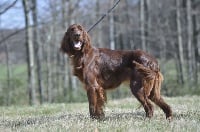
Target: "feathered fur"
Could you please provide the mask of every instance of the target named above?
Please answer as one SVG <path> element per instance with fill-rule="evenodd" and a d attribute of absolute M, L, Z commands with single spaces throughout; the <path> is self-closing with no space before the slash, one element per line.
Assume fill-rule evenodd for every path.
<path fill-rule="evenodd" d="M 161 86 L 163 79 L 163 77 L 160 71 L 154 71 L 154 70 L 144 66 L 140 64 L 135 61 L 134 60 L 135 67 L 139 73 L 143 76 L 142 79 L 142 84 L 144 88 L 144 92 L 145 96 L 146 97 L 150 96 L 150 93 L 153 92 L 153 98 L 161 99 L 160 98 L 160 94 Z"/>
<path fill-rule="evenodd" d="M 141 50 L 132 50 L 128 51 L 118 50 L 114 50 L 102 48 L 97 48 L 92 46 L 90 38 L 86 31 L 82 26 L 77 24 L 72 24 L 66 31 L 62 40 L 60 48 L 62 52 L 67 54 L 70 58 L 72 62 L 73 70 L 75 76 L 77 76 L 84 85 L 87 92 L 89 107 L 90 116 L 93 118 L 100 119 L 104 117 L 103 107 L 106 101 L 106 90 L 111 89 L 118 87 L 121 83 L 125 81 L 129 81 L 131 90 L 133 94 L 140 102 L 144 108 L 146 113 L 147 118 L 153 116 L 153 107 L 151 104 L 150 100 L 157 104 L 164 112 L 169 120 L 172 116 L 172 112 L 170 107 L 162 98 L 160 94 L 160 90 L 161 84 L 163 78 L 160 72 L 158 63 L 154 57 L 145 52 Z"/>

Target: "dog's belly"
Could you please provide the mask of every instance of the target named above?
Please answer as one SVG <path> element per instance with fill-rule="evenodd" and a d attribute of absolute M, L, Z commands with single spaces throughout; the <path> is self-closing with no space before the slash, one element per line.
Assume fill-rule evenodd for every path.
<path fill-rule="evenodd" d="M 121 83 L 125 81 L 129 81 L 131 76 L 132 71 L 129 69 L 122 69 L 124 70 L 119 70 L 114 72 L 112 71 L 107 71 L 102 73 L 100 78 L 99 79 L 100 85 L 105 89 L 112 89 L 118 87 Z"/>

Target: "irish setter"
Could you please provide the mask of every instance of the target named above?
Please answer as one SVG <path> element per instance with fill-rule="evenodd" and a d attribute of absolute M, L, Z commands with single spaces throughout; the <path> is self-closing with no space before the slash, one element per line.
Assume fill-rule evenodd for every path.
<path fill-rule="evenodd" d="M 147 53 L 141 50 L 124 51 L 120 50 L 114 50 L 103 48 L 96 48 L 91 45 L 91 41 L 89 35 L 82 26 L 77 24 L 72 24 L 67 30 L 64 35 L 63 39 L 61 43 L 61 51 L 66 54 L 70 57 L 72 62 L 74 75 L 78 77 L 80 81 L 84 83 L 88 98 L 89 106 L 90 118 L 101 119 L 105 116 L 104 115 L 103 107 L 106 101 L 106 90 L 118 87 L 123 81 L 130 81 L 130 86 L 132 93 L 138 100 L 142 105 L 146 113 L 146 117 L 152 118 L 153 114 L 153 106 L 150 101 L 152 101 L 162 109 L 166 116 L 166 118 L 170 120 L 172 117 L 172 111 L 170 107 L 163 99 L 160 94 L 161 83 L 163 79 L 162 75 L 160 71 L 158 63 L 156 59 Z"/>

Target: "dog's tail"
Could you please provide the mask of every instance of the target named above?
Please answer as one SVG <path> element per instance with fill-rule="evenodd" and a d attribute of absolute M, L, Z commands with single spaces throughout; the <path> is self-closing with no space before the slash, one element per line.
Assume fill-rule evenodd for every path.
<path fill-rule="evenodd" d="M 153 92 L 152 95 L 153 93 L 153 98 L 160 99 L 160 92 L 161 86 L 163 79 L 163 77 L 160 71 L 158 70 L 154 70 L 150 68 L 146 67 L 139 63 L 135 61 L 133 61 L 133 65 L 134 64 L 137 71 L 138 72 L 141 74 L 142 78 L 142 83 L 144 91 L 145 97 L 148 97 L 149 96 L 151 92 Z"/>

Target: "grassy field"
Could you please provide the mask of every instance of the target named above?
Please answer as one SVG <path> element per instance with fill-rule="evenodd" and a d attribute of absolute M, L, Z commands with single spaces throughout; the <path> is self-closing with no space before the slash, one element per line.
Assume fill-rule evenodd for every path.
<path fill-rule="evenodd" d="M 103 121 L 90 120 L 88 112 L 88 103 L 58 104 L 48 104 L 40 106 L 35 106 L 31 107 L 27 106 L 22 106 L 0 107 L 0 131 L 26 131 L 50 131 L 54 132 L 59 131 L 68 131 L 72 132 L 83 131 L 99 132 L 116 131 L 135 131 L 133 132 L 141 131 L 156 132 L 154 131 L 165 132 L 171 131 L 178 132 L 184 132 L 188 131 L 193 132 L 200 132 L 200 97 L 196 96 L 189 97 L 188 95 L 184 97 L 165 98 L 167 102 L 171 105 L 174 113 L 174 117 L 172 122 L 168 122 L 165 117 L 162 111 L 157 107 L 155 107 L 155 112 L 154 117 L 150 120 L 145 118 L 145 114 L 143 108 L 139 108 L 139 104 L 135 98 L 130 98 L 118 100 L 110 100 L 105 107 L 106 117 Z"/>

